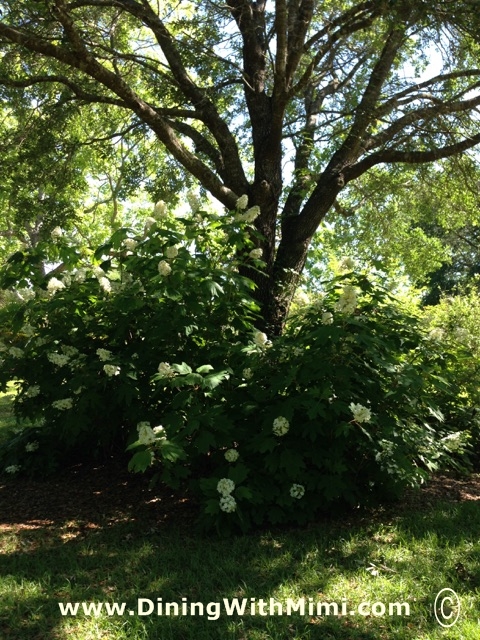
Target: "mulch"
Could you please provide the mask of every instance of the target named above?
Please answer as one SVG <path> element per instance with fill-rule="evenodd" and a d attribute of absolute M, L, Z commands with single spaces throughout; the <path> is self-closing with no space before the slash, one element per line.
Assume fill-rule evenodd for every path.
<path fill-rule="evenodd" d="M 96 466 L 77 464 L 50 479 L 38 480 L 19 477 L 0 481 L 0 532 L 16 531 L 49 527 L 73 526 L 86 529 L 94 529 L 121 522 L 141 522 L 144 526 L 156 529 L 171 525 L 184 531 L 191 531 L 199 511 L 195 501 L 186 494 L 178 493 L 158 484 L 150 489 L 145 475 L 128 473 L 124 461 L 113 460 Z M 420 490 L 408 492 L 400 506 L 405 507 L 425 508 L 439 501 L 459 502 L 480 500 L 480 474 L 475 474 L 467 478 L 457 478 L 439 474 Z"/>
<path fill-rule="evenodd" d="M 70 525 L 92 529 L 120 522 L 139 521 L 146 526 L 157 527 L 169 523 L 188 528 L 197 517 L 197 507 L 190 498 L 158 484 L 150 490 L 148 480 L 144 475 L 127 472 L 125 461 L 112 460 L 95 466 L 82 464 L 76 465 L 51 478 L 39 480 L 19 477 L 0 481 L 0 532 L 25 529 Z"/>

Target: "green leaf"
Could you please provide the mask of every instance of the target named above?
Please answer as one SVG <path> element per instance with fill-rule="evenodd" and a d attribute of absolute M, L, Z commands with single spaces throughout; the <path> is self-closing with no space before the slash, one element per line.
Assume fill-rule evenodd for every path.
<path fill-rule="evenodd" d="M 145 451 L 140 451 L 134 454 L 128 465 L 128 470 L 136 472 L 143 472 L 151 465 L 153 458 L 153 453 L 149 450 L 143 450 Z"/>

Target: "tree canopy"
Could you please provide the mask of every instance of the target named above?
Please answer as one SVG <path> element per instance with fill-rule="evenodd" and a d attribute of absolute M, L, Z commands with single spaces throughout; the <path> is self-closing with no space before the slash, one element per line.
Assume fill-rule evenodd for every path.
<path fill-rule="evenodd" d="M 0 83 L 7 91 L 17 90 L 31 109 L 68 108 L 74 104 L 91 114 L 100 109 L 111 116 L 117 133 L 140 131 L 161 160 L 168 156 L 175 167 L 194 179 L 230 211 L 240 196 L 248 194 L 249 206 L 260 207 L 254 238 L 261 248 L 266 266 L 263 273 L 246 268 L 246 274 L 255 281 L 266 327 L 279 334 L 316 230 L 329 212 L 352 199 L 354 185 L 367 173 L 392 164 L 419 165 L 462 154 L 479 143 L 478 120 L 480 66 L 476 1 L 443 0 L 437 3 L 402 0 L 353 2 L 348 0 L 313 0 L 165 2 L 142 0 L 14 0 L 0 2 Z M 96 136 L 91 117 L 84 120 L 84 128 Z"/>

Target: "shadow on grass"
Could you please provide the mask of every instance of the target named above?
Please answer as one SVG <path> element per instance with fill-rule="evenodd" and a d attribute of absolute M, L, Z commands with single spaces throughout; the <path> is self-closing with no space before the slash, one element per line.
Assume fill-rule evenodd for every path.
<path fill-rule="evenodd" d="M 443 637 L 430 609 L 437 592 L 447 585 L 464 595 L 480 586 L 480 503 L 467 502 L 455 504 L 447 503 L 423 511 L 413 510 L 394 517 L 385 515 L 370 522 L 364 518 L 355 522 L 325 521 L 304 530 L 278 531 L 228 539 L 194 537 L 185 519 L 153 525 L 151 519 L 140 517 L 82 521 L 58 518 L 49 525 L 33 521 L 22 528 L 5 533 L 0 561 L 0 626 L 2 640 L 56 640 L 102 638 L 117 640 L 169 639 L 222 640 L 312 639 L 370 640 L 395 637 L 403 640 L 419 638 L 419 631 L 431 638 Z M 357 603 L 368 600 L 389 602 L 391 597 L 411 601 L 411 617 L 385 618 L 370 616 L 258 615 L 259 599 L 276 601 L 305 598 L 308 614 L 308 601 L 340 601 L 343 596 Z M 220 618 L 208 621 L 206 609 L 203 616 L 136 615 L 138 598 L 167 603 L 222 603 L 224 598 L 246 598 L 248 612 L 254 599 L 257 615 L 227 616 L 222 606 Z M 122 616 L 61 616 L 58 602 L 126 602 L 126 613 Z M 379 574 L 376 578 L 367 569 L 373 565 Z"/>

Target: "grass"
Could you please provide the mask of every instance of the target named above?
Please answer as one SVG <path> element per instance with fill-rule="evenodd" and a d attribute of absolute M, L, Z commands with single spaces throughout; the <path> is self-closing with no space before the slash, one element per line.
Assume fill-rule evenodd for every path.
<path fill-rule="evenodd" d="M 146 640 L 284 640 L 478 640 L 480 623 L 480 502 L 452 502 L 445 501 L 420 509 L 414 505 L 366 516 L 352 516 L 350 522 L 331 519 L 305 529 L 264 532 L 253 535 L 222 539 L 196 536 L 184 525 L 172 523 L 153 528 L 135 518 L 88 526 L 74 520 L 53 523 L 27 522 L 22 526 L 0 526 L 0 639 L 5 640 Z M 302 598 L 325 602 L 346 603 L 349 612 L 363 602 L 409 603 L 410 616 L 373 616 L 258 615 L 227 616 L 223 610 L 218 620 L 207 620 L 207 616 L 139 615 L 61 616 L 58 602 L 126 602 L 126 611 L 135 611 L 138 598 L 171 602 L 222 602 L 224 598 L 243 598 L 269 601 L 270 597 L 281 603 Z M 433 609 L 436 594 L 445 587 L 453 588 L 461 600 L 459 623 L 444 631 L 435 620 Z M 0 398 L 1 420 L 11 420 Z"/>

